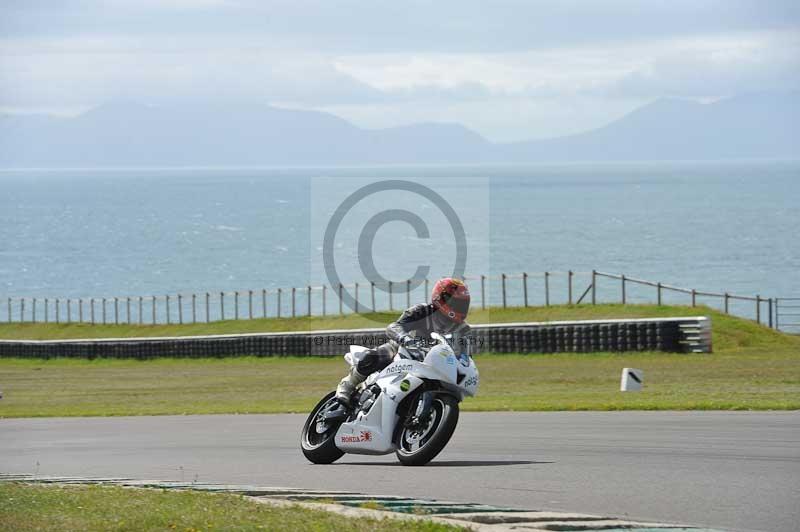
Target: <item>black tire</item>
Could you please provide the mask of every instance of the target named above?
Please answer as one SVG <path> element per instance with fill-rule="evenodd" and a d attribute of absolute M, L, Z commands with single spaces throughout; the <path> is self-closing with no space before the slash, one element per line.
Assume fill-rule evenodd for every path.
<path fill-rule="evenodd" d="M 331 464 L 345 454 L 335 444 L 335 435 L 342 422 L 328 424 L 326 430 L 320 434 L 317 430 L 317 418 L 322 415 L 325 411 L 338 404 L 335 398 L 335 392 L 330 392 L 316 405 L 306 420 L 301 433 L 301 448 L 304 455 L 311 462 L 317 464 Z"/>
<path fill-rule="evenodd" d="M 412 429 L 402 426 L 398 430 L 396 440 L 397 449 L 396 456 L 403 465 L 412 466 L 419 466 L 427 464 L 441 452 L 449 441 L 457 426 L 459 415 L 459 402 L 454 396 L 444 394 L 434 396 L 431 407 L 432 415 L 429 425 L 425 428 L 420 430 Z M 414 433 L 419 436 L 416 441 L 421 442 L 416 449 L 409 443 L 416 437 Z M 405 423 L 407 419 L 403 419 L 399 423 Z"/>

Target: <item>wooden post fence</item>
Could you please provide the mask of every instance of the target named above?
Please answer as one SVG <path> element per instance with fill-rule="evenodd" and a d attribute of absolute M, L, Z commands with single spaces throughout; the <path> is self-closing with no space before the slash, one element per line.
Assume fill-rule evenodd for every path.
<path fill-rule="evenodd" d="M 757 293 L 756 298 L 756 322 L 760 324 L 761 322 L 761 311 L 760 313 L 761 305 L 761 297 Z"/>
<path fill-rule="evenodd" d="M 621 300 L 623 305 L 626 304 L 626 279 L 625 274 L 621 275 Z"/>
<path fill-rule="evenodd" d="M 549 285 L 549 272 L 545 271 L 544 275 L 545 291 L 545 306 L 550 306 Z"/>
<path fill-rule="evenodd" d="M 598 282 L 601 277 L 620 280 L 621 304 L 629 304 L 627 290 L 628 283 L 654 287 L 656 304 L 662 306 L 669 303 L 664 300 L 666 290 L 690 295 L 692 307 L 697 307 L 697 296 L 723 299 L 723 313 L 731 314 L 731 301 L 751 301 L 755 304 L 754 315 L 745 310 L 746 316 L 760 324 L 779 328 L 779 298 L 765 298 L 758 294 L 751 296 L 728 293 L 705 292 L 601 271 L 591 270 L 591 282 L 577 301 L 579 305 L 591 295 L 592 305 L 598 304 Z M 157 308 L 160 304 L 158 296 L 137 296 L 138 320 L 134 319 L 130 296 L 108 298 L 88 298 L 88 321 L 94 324 L 146 324 L 144 299 L 149 297 L 151 304 L 151 323 L 156 324 L 162 319 Z M 62 315 L 61 298 L 53 298 L 53 310 L 50 306 L 51 298 L 26 297 L 6 297 L 6 320 L 11 323 L 18 317 L 20 322 L 28 321 L 49 323 L 53 316 L 56 323 L 73 323 L 73 302 L 71 298 L 63 299 L 66 309 Z M 305 317 L 321 311 L 313 307 L 314 287 L 309 284 L 304 288 L 291 287 L 291 316 L 296 317 L 303 310 L 298 308 L 297 292 L 306 291 Z M 240 312 L 240 291 L 233 291 L 234 305 L 233 319 L 255 319 L 258 310 L 254 308 L 254 290 L 248 290 L 246 315 Z M 503 308 L 520 304 L 513 295 L 509 298 L 509 279 L 517 279 L 517 274 L 500 273 L 501 293 L 500 303 Z M 532 305 L 528 272 L 522 272 L 522 306 L 528 307 Z M 486 283 L 487 275 L 471 278 L 480 281 L 481 308 L 487 309 L 490 303 Z M 367 306 L 360 301 L 362 284 L 353 283 L 354 306 L 352 310 L 358 315 Z M 574 280 L 575 272 L 567 270 L 567 304 L 575 304 Z M 162 323 L 172 324 L 172 296 L 166 293 L 163 297 L 165 306 Z M 553 272 L 544 271 L 544 307 L 551 306 L 550 278 Z M 178 292 L 176 296 L 178 309 L 175 323 L 184 324 L 184 296 Z M 197 305 L 198 294 L 191 293 L 191 323 L 196 324 L 199 320 Z M 387 280 L 388 309 L 394 311 L 395 282 Z M 268 317 L 268 290 L 261 288 L 261 317 Z M 340 283 L 331 289 L 337 290 L 339 298 L 339 315 L 344 315 L 344 284 Z M 409 308 L 412 303 L 412 279 L 403 280 L 406 292 L 405 303 Z M 211 322 L 211 292 L 205 292 L 205 322 Z M 225 320 L 225 291 L 219 291 L 219 320 Z M 77 323 L 84 323 L 84 299 L 77 298 Z M 327 285 L 322 284 L 321 315 L 327 315 Z M 371 311 L 378 311 L 375 290 L 375 282 L 370 281 Z M 282 288 L 277 290 L 276 317 L 282 317 Z M 429 301 L 429 279 L 423 279 L 425 290 L 425 302 Z M 113 323 L 108 312 L 109 299 L 113 301 Z M 101 316 L 96 314 L 95 301 L 101 304 Z M 762 307 L 765 303 L 768 314 L 764 317 Z M 120 310 L 120 301 L 125 307 Z M 15 307 L 15 299 L 19 306 Z"/>
<path fill-rule="evenodd" d="M 528 274 L 525 272 L 523 272 L 523 291 L 524 307 L 528 307 Z"/>
<path fill-rule="evenodd" d="M 568 304 L 572 306 L 573 300 L 573 273 L 570 269 L 568 272 Z"/>

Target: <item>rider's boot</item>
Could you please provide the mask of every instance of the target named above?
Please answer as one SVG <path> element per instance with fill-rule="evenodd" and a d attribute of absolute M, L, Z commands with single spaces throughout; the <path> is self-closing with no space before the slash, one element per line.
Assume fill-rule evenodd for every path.
<path fill-rule="evenodd" d="M 337 387 L 336 394 L 337 400 L 344 405 L 349 407 L 351 396 L 356 387 L 365 380 L 367 376 L 360 374 L 355 366 L 354 366 L 346 377 L 343 378 Z"/>

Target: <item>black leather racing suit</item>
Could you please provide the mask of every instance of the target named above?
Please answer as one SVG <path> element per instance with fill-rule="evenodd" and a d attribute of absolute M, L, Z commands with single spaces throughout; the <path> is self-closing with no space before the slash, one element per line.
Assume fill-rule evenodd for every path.
<path fill-rule="evenodd" d="M 457 355 L 464 353 L 469 353 L 469 341 L 468 334 L 471 327 L 465 323 L 456 323 L 445 316 L 431 304 L 419 304 L 409 308 L 402 313 L 398 320 L 390 324 L 386 330 L 389 342 L 368 351 L 362 360 L 358 363 L 357 370 L 360 374 L 366 376 L 383 369 L 391 363 L 399 348 L 400 343 L 407 337 L 431 340 L 431 333 L 436 332 L 440 334 L 453 334 L 451 344 Z"/>

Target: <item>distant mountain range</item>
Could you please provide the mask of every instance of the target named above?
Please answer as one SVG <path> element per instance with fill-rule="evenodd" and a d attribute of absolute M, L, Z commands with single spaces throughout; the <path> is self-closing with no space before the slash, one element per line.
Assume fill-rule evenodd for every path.
<path fill-rule="evenodd" d="M 800 154 L 800 92 L 742 95 L 707 104 L 665 98 L 644 106 L 603 127 L 579 134 L 545 140 L 497 144 L 458 124 L 425 123 L 384 129 L 363 129 L 333 115 L 314 111 L 288 110 L 265 106 L 191 106 L 163 109 L 134 103 L 116 103 L 101 106 L 70 119 L 36 115 L 0 115 L 0 167 L 186 166 L 315 165 L 360 164 L 600 161 L 756 158 L 797 158 Z"/>

